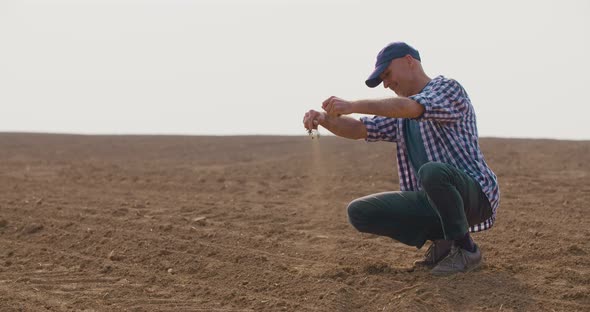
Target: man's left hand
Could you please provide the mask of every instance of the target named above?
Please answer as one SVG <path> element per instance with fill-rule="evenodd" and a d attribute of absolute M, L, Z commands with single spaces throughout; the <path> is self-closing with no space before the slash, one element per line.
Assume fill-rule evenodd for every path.
<path fill-rule="evenodd" d="M 323 102 L 322 107 L 326 112 L 330 116 L 336 116 L 349 114 L 354 113 L 353 108 L 352 102 L 344 100 L 335 96 L 331 96 L 331 97 L 327 99 Z"/>

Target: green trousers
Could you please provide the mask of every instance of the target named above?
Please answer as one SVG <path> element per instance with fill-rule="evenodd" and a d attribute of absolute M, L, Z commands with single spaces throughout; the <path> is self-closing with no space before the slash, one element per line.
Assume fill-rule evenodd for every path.
<path fill-rule="evenodd" d="M 453 240 L 461 238 L 468 232 L 469 226 L 483 222 L 493 214 L 487 198 L 476 181 L 465 173 L 447 164 L 435 162 L 430 162 L 423 165 L 418 172 L 418 178 L 422 186 L 423 191 L 387 192 L 374 194 L 359 198 L 351 202 L 348 207 L 349 222 L 359 231 L 390 237 L 402 243 L 420 248 L 428 240 L 435 240 L 442 239 Z"/>

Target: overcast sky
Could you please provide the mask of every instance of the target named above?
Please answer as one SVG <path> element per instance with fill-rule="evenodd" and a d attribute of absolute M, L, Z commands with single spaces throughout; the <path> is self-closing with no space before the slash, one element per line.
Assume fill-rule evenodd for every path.
<path fill-rule="evenodd" d="M 320 109 L 322 100 L 332 95 L 347 99 L 380 98 L 396 95 L 381 87 L 369 89 L 363 83 L 372 70 L 377 52 L 391 41 L 406 41 L 420 51 L 424 68 L 429 76 L 444 75 L 458 80 L 466 89 L 476 110 L 480 136 L 590 139 L 590 127 L 588 90 L 590 67 L 590 1 L 557 0 L 553 1 L 360 1 L 292 0 L 246 1 L 114 0 L 28 1 L 0 0 L 0 131 L 120 134 L 304 134 L 301 117 L 310 108 Z"/>

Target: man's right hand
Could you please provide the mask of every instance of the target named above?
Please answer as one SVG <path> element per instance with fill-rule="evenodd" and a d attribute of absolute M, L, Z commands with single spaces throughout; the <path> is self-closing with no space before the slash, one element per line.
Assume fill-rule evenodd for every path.
<path fill-rule="evenodd" d="M 304 127 L 308 130 L 317 129 L 318 125 L 322 124 L 326 117 L 326 113 L 324 112 L 320 112 L 313 110 L 309 110 L 304 116 L 303 121 Z"/>

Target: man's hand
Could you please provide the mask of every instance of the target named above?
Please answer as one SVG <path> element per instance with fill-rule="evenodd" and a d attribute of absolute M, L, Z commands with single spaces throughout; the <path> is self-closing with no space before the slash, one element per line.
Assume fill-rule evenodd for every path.
<path fill-rule="evenodd" d="M 326 113 L 313 110 L 309 110 L 304 116 L 303 121 L 304 127 L 308 130 L 317 129 L 318 125 L 322 124 L 326 117 Z"/>
<path fill-rule="evenodd" d="M 337 116 L 350 114 L 354 112 L 352 102 L 344 100 L 335 96 L 331 96 L 331 97 L 327 99 L 323 102 L 322 107 L 326 112 L 330 116 Z"/>

